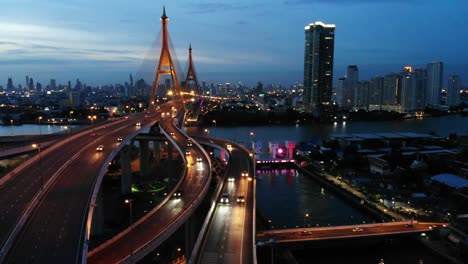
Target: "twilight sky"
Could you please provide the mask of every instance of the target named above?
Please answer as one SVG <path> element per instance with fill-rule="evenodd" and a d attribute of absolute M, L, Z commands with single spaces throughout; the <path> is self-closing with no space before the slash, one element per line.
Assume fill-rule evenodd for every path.
<path fill-rule="evenodd" d="M 164 4 L 169 18 L 169 32 L 182 68 L 186 65 L 188 44 L 192 43 L 195 66 L 200 79 L 209 82 L 225 82 L 254 84 L 258 81 L 288 85 L 303 80 L 304 26 L 317 20 L 336 25 L 334 80 L 343 76 L 348 64 L 358 64 L 361 80 L 392 72 L 399 72 L 404 65 L 423 66 L 432 61 L 444 61 L 444 75 L 458 74 L 468 83 L 468 15 L 468 3 L 464 0 L 246 0 L 178 0 L 174 1 L 126 0 L 1 0 L 2 14 L 0 20 L 0 84 L 5 87 L 8 76 L 12 77 L 15 85 L 24 84 L 26 74 L 47 85 L 50 78 L 56 78 L 60 84 L 77 78 L 90 85 L 126 82 L 130 73 L 136 74 L 153 42 L 160 39 L 160 18 Z M 153 56 L 160 56 L 158 50 Z"/>

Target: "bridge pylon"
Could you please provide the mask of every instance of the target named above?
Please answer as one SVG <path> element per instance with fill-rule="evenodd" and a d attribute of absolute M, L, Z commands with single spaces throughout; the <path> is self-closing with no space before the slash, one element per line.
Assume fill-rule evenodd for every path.
<path fill-rule="evenodd" d="M 161 52 L 158 66 L 154 82 L 153 81 L 152 94 L 150 99 L 150 103 L 153 107 L 157 89 L 161 75 L 170 75 L 173 86 L 174 87 L 175 93 L 179 95 L 181 102 L 185 111 L 186 109 L 185 104 L 183 98 L 182 92 L 179 81 L 177 75 L 176 69 L 171 56 L 169 46 L 169 42 L 168 23 L 169 19 L 166 15 L 165 8 L 163 5 L 163 13 L 160 19 L 162 26 L 162 39 Z"/>
<path fill-rule="evenodd" d="M 199 84 L 195 69 L 195 67 L 193 63 L 192 54 L 192 48 L 190 43 L 189 47 L 188 52 L 189 50 L 189 62 L 187 74 L 185 81 L 186 91 L 189 92 L 189 83 L 192 82 L 195 88 L 195 93 L 200 96 L 202 95 L 201 92 L 201 88 Z"/>

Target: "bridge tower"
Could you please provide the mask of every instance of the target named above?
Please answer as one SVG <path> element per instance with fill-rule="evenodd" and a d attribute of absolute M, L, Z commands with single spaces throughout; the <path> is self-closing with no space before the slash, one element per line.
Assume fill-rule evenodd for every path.
<path fill-rule="evenodd" d="M 172 83 L 176 93 L 179 95 L 182 104 L 185 110 L 186 110 L 180 85 L 177 75 L 176 69 L 171 56 L 169 46 L 169 38 L 168 27 L 167 27 L 169 19 L 166 15 L 165 8 L 163 6 L 163 13 L 161 17 L 162 29 L 162 39 L 161 52 L 158 67 L 156 73 L 155 79 L 153 83 L 152 94 L 150 100 L 150 104 L 154 106 L 154 102 L 159 81 L 161 75 L 170 75 Z"/>
<path fill-rule="evenodd" d="M 193 82 L 194 88 L 194 92 L 199 95 L 201 95 L 201 88 L 199 84 L 195 69 L 193 62 L 192 55 L 192 48 L 190 43 L 189 48 L 189 64 L 186 78 L 185 83 L 186 89 L 188 93 L 189 91 L 189 82 Z"/>

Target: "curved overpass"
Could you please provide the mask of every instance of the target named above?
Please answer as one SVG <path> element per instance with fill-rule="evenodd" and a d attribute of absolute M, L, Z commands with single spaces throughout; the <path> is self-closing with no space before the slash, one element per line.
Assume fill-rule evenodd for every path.
<path fill-rule="evenodd" d="M 117 137 L 130 135 L 141 128 L 135 126 L 135 122 L 140 122 L 144 125 L 153 123 L 158 119 L 158 115 L 145 116 L 145 113 L 139 113 L 125 119 L 93 129 L 96 136 L 90 136 L 91 131 L 83 132 L 49 148 L 38 156 L 34 157 L 30 164 L 19 171 L 17 175 L 3 185 L 0 196 L 7 196 L 2 200 L 3 208 L 11 208 L 6 215 L 8 221 L 6 225 L 1 225 L 4 244 L 2 249 L 3 255 L 7 262 L 18 263 L 80 263 L 82 259 L 81 250 L 84 244 L 83 235 L 85 228 L 85 217 L 88 211 L 89 199 L 99 171 L 116 142 Z M 95 148 L 99 145 L 104 145 L 104 151 L 98 153 Z M 43 191 L 40 183 L 42 177 Z"/>
<path fill-rule="evenodd" d="M 88 263 L 115 263 L 119 262 L 128 263 L 134 263 L 142 258 L 157 247 L 183 224 L 192 214 L 201 202 L 206 194 L 208 190 L 211 174 L 211 164 L 207 153 L 193 140 L 193 147 L 187 149 L 190 153 L 186 158 L 188 164 L 185 177 L 181 181 L 176 189 L 181 189 L 183 192 L 181 199 L 170 199 L 170 195 L 162 204 L 145 217 L 120 234 L 115 238 L 92 251 L 88 255 Z M 165 134 L 179 146 L 179 151 L 185 149 L 187 144 L 187 136 L 179 129 L 174 125 L 170 119 L 162 119 L 160 123 Z M 192 166 L 197 157 L 201 157 L 205 170 L 197 170 L 197 166 Z M 175 134 L 172 138 L 170 135 L 171 132 Z"/>

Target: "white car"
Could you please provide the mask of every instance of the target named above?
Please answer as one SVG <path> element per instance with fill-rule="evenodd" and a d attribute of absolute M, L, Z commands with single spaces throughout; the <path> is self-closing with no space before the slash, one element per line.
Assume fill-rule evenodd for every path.
<path fill-rule="evenodd" d="M 202 158 L 201 157 L 197 157 L 196 160 L 198 162 L 202 162 Z"/>
<path fill-rule="evenodd" d="M 237 199 L 237 203 L 244 203 L 245 201 L 245 196 L 243 195 L 238 195 Z"/>
<path fill-rule="evenodd" d="M 243 171 L 241 174 L 242 177 L 248 177 L 249 175 L 247 171 Z"/>
<path fill-rule="evenodd" d="M 222 203 L 224 204 L 229 203 L 229 194 L 227 193 L 223 193 L 221 199 L 221 203 Z"/>
<path fill-rule="evenodd" d="M 235 181 L 234 177 L 229 177 L 228 180 L 228 182 L 234 182 Z"/>
<path fill-rule="evenodd" d="M 104 147 L 103 145 L 99 145 L 96 149 L 98 152 L 102 152 Z"/>

